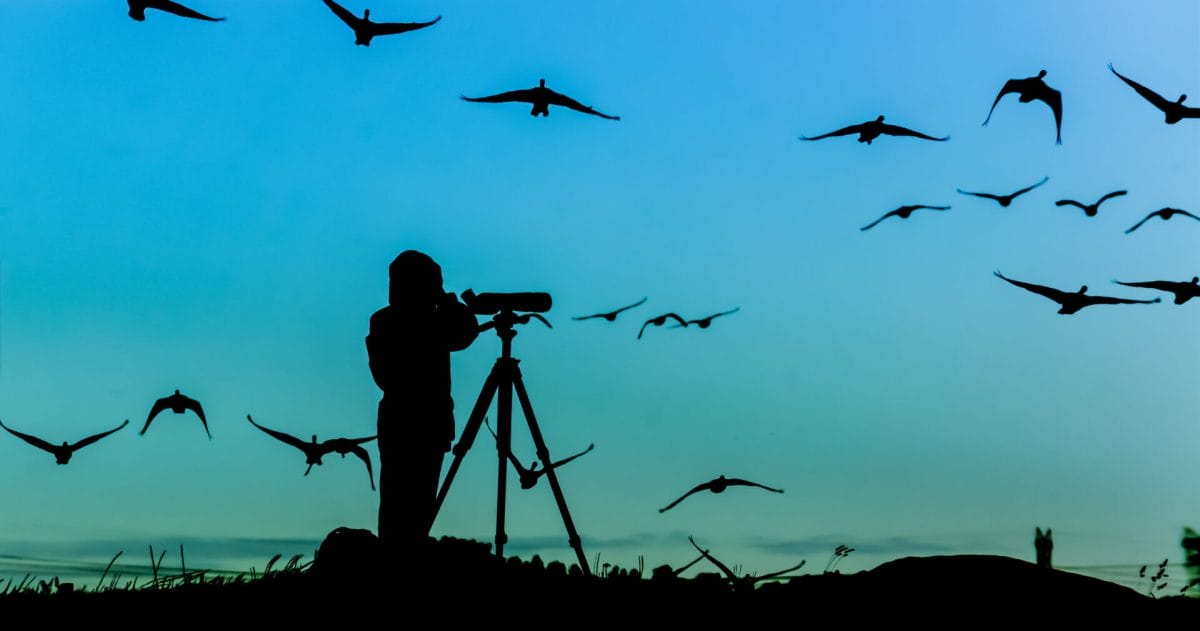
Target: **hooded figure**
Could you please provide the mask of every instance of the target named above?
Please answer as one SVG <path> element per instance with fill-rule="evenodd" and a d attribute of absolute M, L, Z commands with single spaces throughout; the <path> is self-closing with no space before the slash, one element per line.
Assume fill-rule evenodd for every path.
<path fill-rule="evenodd" d="M 423 542 L 431 526 L 443 459 L 454 437 L 453 401 L 451 395 L 450 352 L 467 348 L 479 334 L 476 318 L 452 293 L 443 292 L 441 268 L 431 257 L 411 249 L 400 254 L 389 266 L 389 305 L 372 314 L 366 342 L 371 373 L 383 395 L 378 408 L 378 447 L 380 455 L 378 487 L 380 498 L 378 537 L 395 550 Z"/>

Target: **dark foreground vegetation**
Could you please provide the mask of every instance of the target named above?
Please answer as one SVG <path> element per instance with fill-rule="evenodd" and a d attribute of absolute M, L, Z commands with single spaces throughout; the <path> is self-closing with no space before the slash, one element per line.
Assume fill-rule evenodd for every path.
<path fill-rule="evenodd" d="M 409 627 L 490 622 L 505 625 L 600 626 L 727 622 L 803 626 L 820 620 L 845 624 L 898 623 L 965 628 L 1019 625 L 1023 628 L 1058 622 L 1076 628 L 1082 623 L 1112 624 L 1116 620 L 1200 622 L 1200 599 L 1178 596 L 1153 598 L 1116 584 L 1060 570 L 1047 570 L 1015 558 L 985 555 L 907 557 L 855 574 L 826 573 L 804 575 L 777 581 L 730 580 L 716 573 L 702 573 L 693 578 L 676 577 L 672 568 L 605 570 L 605 576 L 586 576 L 577 566 L 495 557 L 486 543 L 450 538 L 431 540 L 427 549 L 389 560 L 366 531 L 345 531 L 351 535 L 326 539 L 312 564 L 295 564 L 251 578 L 205 578 L 203 571 L 137 589 L 69 590 L 50 584 L 0 595 L 0 613 L 8 620 L 53 620 L 58 623 L 124 621 L 135 624 L 202 624 L 262 622 L 303 625 L 333 618 L 352 626 L 387 620 Z"/>

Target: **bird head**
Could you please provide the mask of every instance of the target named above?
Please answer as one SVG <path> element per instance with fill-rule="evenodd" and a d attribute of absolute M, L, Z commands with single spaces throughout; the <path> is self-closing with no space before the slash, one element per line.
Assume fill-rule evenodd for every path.
<path fill-rule="evenodd" d="M 885 119 L 885 117 L 883 115 L 879 115 L 881 116 L 878 116 L 875 122 L 880 123 L 882 123 Z"/>
<path fill-rule="evenodd" d="M 369 20 L 370 13 L 370 9 L 364 9 L 364 13 L 363 18 L 365 20 Z"/>
<path fill-rule="evenodd" d="M 313 444 L 317 444 L 317 435 L 313 434 L 315 435 L 312 435 L 311 441 Z"/>
<path fill-rule="evenodd" d="M 544 78 L 543 78 L 539 80 L 539 87 L 543 87 L 545 86 L 545 82 Z"/>
<path fill-rule="evenodd" d="M 1040 79 L 1044 78 L 1045 75 L 1046 77 L 1047 71 L 1043 69 L 1038 73 L 1037 78 Z"/>
<path fill-rule="evenodd" d="M 1176 104 L 1181 104 L 1186 100 L 1187 96 L 1186 94 L 1181 94 L 1177 101 L 1176 100 Z"/>
<path fill-rule="evenodd" d="M 1200 284 L 1200 277 L 1197 277 L 1195 275 L 1191 281 L 1192 284 Z"/>
<path fill-rule="evenodd" d="M 1086 285 L 1081 286 L 1081 287 L 1077 293 L 1080 295 L 1082 295 L 1086 293 L 1088 288 Z"/>

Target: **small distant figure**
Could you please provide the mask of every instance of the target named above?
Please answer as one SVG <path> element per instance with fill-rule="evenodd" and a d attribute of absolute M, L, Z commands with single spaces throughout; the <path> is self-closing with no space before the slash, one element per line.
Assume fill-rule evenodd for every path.
<path fill-rule="evenodd" d="M 760 488 L 777 493 L 783 493 L 783 489 L 778 489 L 742 479 L 734 478 L 730 479 L 722 475 L 715 479 L 698 485 L 686 493 L 664 508 L 659 509 L 660 513 L 666 512 L 677 505 L 688 497 L 696 493 L 704 491 L 710 491 L 717 494 L 724 492 L 729 486 L 747 486 Z"/>
<path fill-rule="evenodd" d="M 460 97 L 463 101 L 489 103 L 522 102 L 532 104 L 531 116 L 549 116 L 549 107 L 553 105 L 565 107 L 583 113 L 611 120 L 620 120 L 620 116 L 613 116 L 602 113 L 571 98 L 545 87 L 545 80 L 540 78 L 538 87 L 511 91 L 488 96 L 475 98 L 464 96 Z"/>
<path fill-rule="evenodd" d="M 303 475 L 308 476 L 313 465 L 321 465 L 323 456 L 332 453 L 339 453 L 344 460 L 347 453 L 352 453 L 365 463 L 368 472 L 372 491 L 376 490 L 369 453 L 360 445 L 376 439 L 376 436 L 352 439 L 344 438 L 328 439 L 318 444 L 316 435 L 312 436 L 311 442 L 306 442 L 292 435 L 265 427 L 255 422 L 248 413 L 247 418 L 252 425 L 271 436 L 304 452 L 308 466 Z"/>
<path fill-rule="evenodd" d="M 57 447 L 46 441 L 31 435 L 16 431 L 0 422 L 0 427 L 31 445 L 54 455 L 58 465 L 66 465 L 75 451 L 91 444 L 125 427 L 129 422 L 127 418 L 121 425 L 111 430 L 90 436 L 72 444 L 65 441 Z"/>
<path fill-rule="evenodd" d="M 142 21 L 146 19 L 145 13 L 146 9 L 155 9 L 183 17 L 214 22 L 225 21 L 225 17 L 215 18 L 198 12 L 170 0 L 127 0 L 129 8 L 129 16 L 136 21 Z"/>
<path fill-rule="evenodd" d="M 1167 207 L 1152 212 L 1136 224 L 1124 232 L 1129 234 L 1141 227 L 1147 221 L 1155 217 L 1159 217 L 1165 221 L 1170 219 L 1176 215 L 1182 215 L 1200 221 L 1199 217 L 1187 211 L 1179 209 Z"/>
<path fill-rule="evenodd" d="M 1152 300 L 1135 300 L 1111 297 L 1086 295 L 1087 285 L 1082 286 L 1078 292 L 1068 292 L 1048 287 L 1011 279 L 1002 275 L 999 271 L 995 271 L 994 275 L 1016 286 L 1050 299 L 1061 304 L 1059 314 L 1073 314 L 1086 307 L 1101 304 L 1151 304 L 1161 302 L 1160 297 Z"/>
<path fill-rule="evenodd" d="M 859 134 L 858 142 L 870 145 L 872 141 L 881 135 L 908 136 L 934 141 L 948 141 L 949 136 L 939 138 L 930 136 L 907 128 L 884 123 L 885 117 L 881 114 L 876 120 L 848 126 L 838 130 L 814 137 L 800 136 L 800 140 L 813 141 L 831 137 Z"/>
<path fill-rule="evenodd" d="M 670 328 L 679 328 L 682 326 L 686 326 L 695 325 L 699 328 L 706 329 L 710 327 L 714 319 L 716 318 L 733 314 L 739 311 L 741 307 L 735 307 L 735 308 L 698 319 L 688 320 L 684 325 L 675 324 Z"/>
<path fill-rule="evenodd" d="M 1190 282 L 1181 282 L 1160 280 L 1156 281 L 1132 282 L 1112 281 L 1117 284 L 1133 287 L 1153 289 L 1174 294 L 1174 304 L 1181 305 L 1193 298 L 1200 298 L 1200 277 L 1194 276 Z"/>
<path fill-rule="evenodd" d="M 1200 108 L 1184 106 L 1183 102 L 1187 99 L 1187 94 L 1181 94 L 1176 101 L 1172 102 L 1146 87 L 1118 73 L 1110 63 L 1108 67 L 1114 74 L 1131 87 L 1146 100 L 1163 112 L 1166 124 L 1175 124 L 1186 118 L 1200 118 Z"/>
<path fill-rule="evenodd" d="M 1056 144 L 1061 144 L 1062 100 L 1061 92 L 1048 86 L 1043 80 L 1047 73 L 1043 68 L 1036 77 L 1030 77 L 1022 79 L 1011 79 L 1006 82 L 996 97 L 987 117 L 983 123 L 984 127 L 988 124 L 996 106 L 1005 95 L 1011 93 L 1019 94 L 1019 102 L 1028 103 L 1034 100 L 1040 100 L 1047 104 L 1054 114 L 1056 127 Z"/>
<path fill-rule="evenodd" d="M 176 414 L 182 414 L 189 410 L 194 411 L 201 421 L 209 439 L 212 439 L 203 410 L 199 402 L 184 395 L 177 389 L 174 394 L 157 400 L 150 411 L 143 427 L 139 432 L 139 436 L 144 435 L 154 419 L 160 412 L 169 409 Z"/>
<path fill-rule="evenodd" d="M 689 324 L 682 317 L 674 313 L 667 313 L 649 319 L 644 322 L 638 334 L 637 339 L 641 339 L 647 326 L 663 326 L 668 319 L 673 319 L 677 322 L 679 326 L 685 327 Z"/>
<path fill-rule="evenodd" d="M 1071 199 L 1056 200 L 1055 205 L 1060 207 L 1069 205 L 1078 207 L 1083 210 L 1086 216 L 1093 217 L 1097 215 L 1100 205 L 1109 199 L 1126 195 L 1127 190 L 1119 190 L 1106 194 L 1093 204 L 1088 205 Z"/>
<path fill-rule="evenodd" d="M 865 226 L 860 228 L 860 231 L 865 231 L 871 229 L 884 220 L 890 217 L 895 216 L 905 220 L 915 211 L 921 209 L 927 209 L 941 211 L 950 210 L 950 206 L 911 205 L 905 205 L 888 212 L 873 222 Z"/>
<path fill-rule="evenodd" d="M 507 452 L 507 457 L 518 473 L 521 488 L 526 490 L 531 489 L 536 485 L 539 479 L 551 469 L 555 469 L 572 461 L 588 453 L 593 450 L 595 444 L 590 444 L 585 450 L 568 457 L 552 463 L 547 468 L 539 468 L 539 464 L 536 460 L 527 470 L 511 451 Z M 485 424 L 494 439 L 498 441 L 498 437 L 485 417 Z"/>
<path fill-rule="evenodd" d="M 1036 184 L 1029 186 L 1007 195 L 998 195 L 987 193 L 965 191 L 961 189 L 956 189 L 960 194 L 975 196 L 995 201 L 1002 207 L 1009 207 L 1015 198 L 1028 192 L 1042 185 L 1048 181 L 1048 175 Z"/>
<path fill-rule="evenodd" d="M 1035 537 L 1036 565 L 1040 568 L 1051 569 L 1052 566 L 1051 559 L 1053 547 L 1052 532 L 1049 528 L 1043 533 L 1039 528 L 1035 528 Z"/>
<path fill-rule="evenodd" d="M 370 10 L 365 8 L 362 19 L 356 16 L 333 0 L 323 0 L 330 10 L 354 31 L 356 39 L 355 45 L 369 46 L 374 37 L 408 32 L 428 27 L 440 21 L 441 16 L 426 22 L 404 23 L 400 22 L 392 23 L 374 22 L 370 20 Z"/>
<path fill-rule="evenodd" d="M 630 305 L 608 312 L 576 317 L 571 318 L 574 320 L 579 321 L 597 318 L 602 318 L 609 322 L 613 322 L 619 314 L 627 310 L 634 308 L 643 304 L 648 300 L 645 296 L 644 298 Z"/>

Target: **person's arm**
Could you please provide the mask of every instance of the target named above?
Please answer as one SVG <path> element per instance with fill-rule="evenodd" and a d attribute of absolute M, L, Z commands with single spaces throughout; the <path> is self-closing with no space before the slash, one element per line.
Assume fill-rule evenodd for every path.
<path fill-rule="evenodd" d="M 467 348 L 478 337 L 479 329 L 477 320 L 466 305 L 459 301 L 453 293 L 447 292 L 438 308 L 441 321 L 445 334 L 448 350 L 457 351 Z"/>
<path fill-rule="evenodd" d="M 375 382 L 379 388 L 385 392 L 388 392 L 388 371 L 386 367 L 385 350 L 380 331 L 384 328 L 379 321 L 383 319 L 382 311 L 374 313 L 370 320 L 369 332 L 365 339 L 368 355 L 370 371 Z"/>

